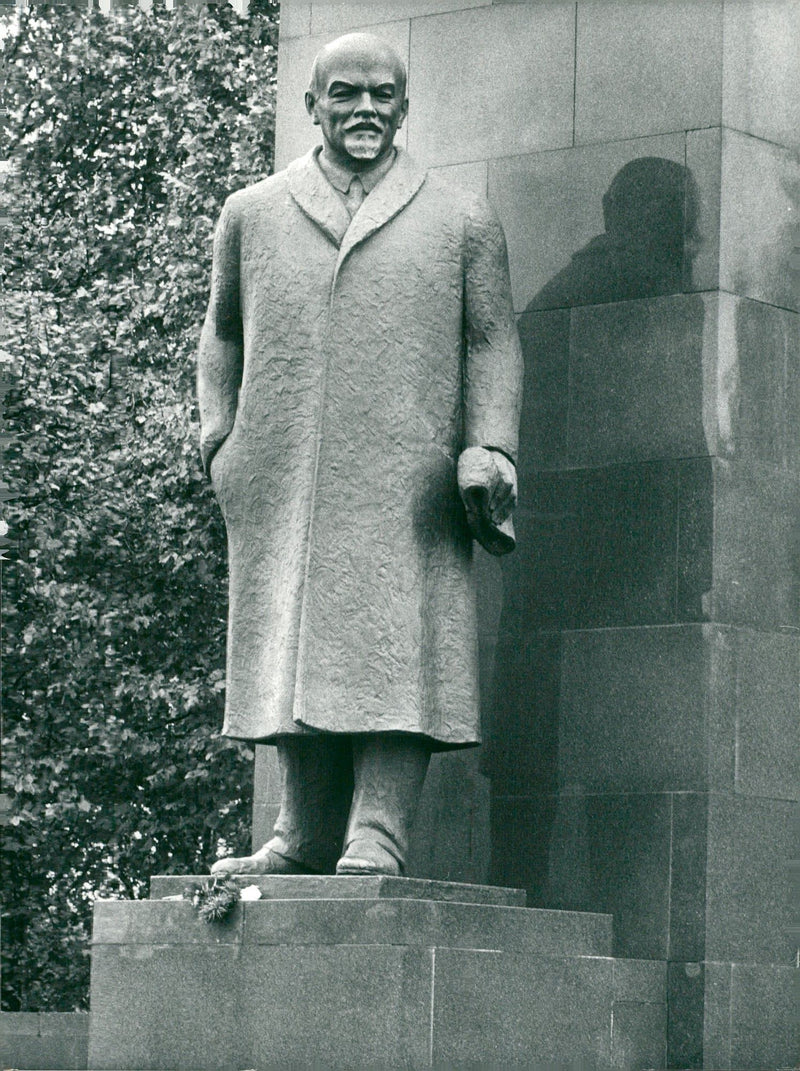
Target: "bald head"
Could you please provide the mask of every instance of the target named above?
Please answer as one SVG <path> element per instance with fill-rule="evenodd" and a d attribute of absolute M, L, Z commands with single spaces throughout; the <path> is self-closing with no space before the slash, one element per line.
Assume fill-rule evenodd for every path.
<path fill-rule="evenodd" d="M 386 42 L 374 35 L 366 33 L 352 33 L 340 37 L 322 48 L 315 57 L 311 73 L 309 91 L 316 97 L 323 91 L 329 78 L 331 68 L 339 64 L 375 65 L 382 64 L 391 68 L 398 82 L 401 97 L 405 97 L 407 85 L 407 74 L 405 64 L 397 52 Z"/>
<path fill-rule="evenodd" d="M 314 62 L 309 89 L 305 96 L 306 108 L 314 123 L 321 127 L 326 157 L 354 171 L 366 170 L 393 152 L 393 141 L 405 118 L 407 111 L 406 88 L 406 68 L 401 58 L 389 44 L 370 34 L 357 33 L 341 37 L 321 49 Z"/>

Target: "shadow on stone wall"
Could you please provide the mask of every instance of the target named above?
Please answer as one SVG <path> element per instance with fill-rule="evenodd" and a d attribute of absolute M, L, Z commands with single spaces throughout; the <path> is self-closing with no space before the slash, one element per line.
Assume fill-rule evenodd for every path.
<path fill-rule="evenodd" d="M 483 763 L 492 784 L 492 881 L 527 888 L 531 905 L 614 912 L 618 949 L 651 956 L 658 950 L 637 948 L 634 911 L 627 914 L 615 900 L 615 875 L 592 875 L 609 834 L 579 779 L 569 784 L 559 756 L 564 682 L 563 631 L 706 620 L 712 563 L 711 463 L 702 410 L 705 306 L 701 295 L 683 292 L 699 242 L 697 185 L 687 167 L 668 159 L 641 156 L 620 168 L 602 199 L 605 230 L 573 254 L 570 263 L 535 294 L 519 320 L 527 371 L 519 466 L 518 550 L 503 562 L 504 605 L 498 633 L 494 680 Z M 625 748 L 623 725 L 608 725 L 608 748 Z M 582 682 L 571 680 L 572 702 Z"/>
<path fill-rule="evenodd" d="M 571 263 L 548 282 L 532 299 L 526 310 L 604 303 L 682 292 L 685 258 L 693 256 L 698 242 L 698 196 L 694 179 L 686 167 L 672 160 L 656 157 L 641 157 L 632 160 L 619 170 L 602 199 L 605 230 L 572 255 Z"/>

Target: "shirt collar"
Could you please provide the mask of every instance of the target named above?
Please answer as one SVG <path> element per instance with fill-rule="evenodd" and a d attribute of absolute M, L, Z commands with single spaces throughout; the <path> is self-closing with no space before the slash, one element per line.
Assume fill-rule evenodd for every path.
<path fill-rule="evenodd" d="M 346 194 L 349 190 L 353 178 L 358 177 L 366 193 L 369 194 L 394 165 L 397 154 L 396 149 L 377 165 L 362 172 L 355 172 L 343 167 L 331 160 L 325 155 L 322 146 L 316 150 L 316 161 L 330 183 L 339 191 Z"/>

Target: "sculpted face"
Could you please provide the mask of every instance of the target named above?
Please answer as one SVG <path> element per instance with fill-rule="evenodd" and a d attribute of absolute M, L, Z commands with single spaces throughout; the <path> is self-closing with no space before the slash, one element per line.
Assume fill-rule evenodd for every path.
<path fill-rule="evenodd" d="M 338 39 L 321 51 L 314 63 L 311 85 L 305 97 L 306 107 L 315 124 L 320 126 L 327 155 L 336 162 L 356 172 L 377 163 L 391 151 L 396 132 L 400 129 L 407 113 L 406 74 L 402 61 L 390 47 L 370 34 L 352 34 Z"/>

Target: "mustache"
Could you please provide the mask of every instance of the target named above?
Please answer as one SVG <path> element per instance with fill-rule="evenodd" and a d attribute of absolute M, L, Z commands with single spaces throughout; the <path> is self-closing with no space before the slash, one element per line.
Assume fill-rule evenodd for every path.
<path fill-rule="evenodd" d="M 382 128 L 379 124 L 369 121 L 360 121 L 344 127 L 346 132 L 371 131 L 371 132 L 380 133 L 382 132 Z"/>

